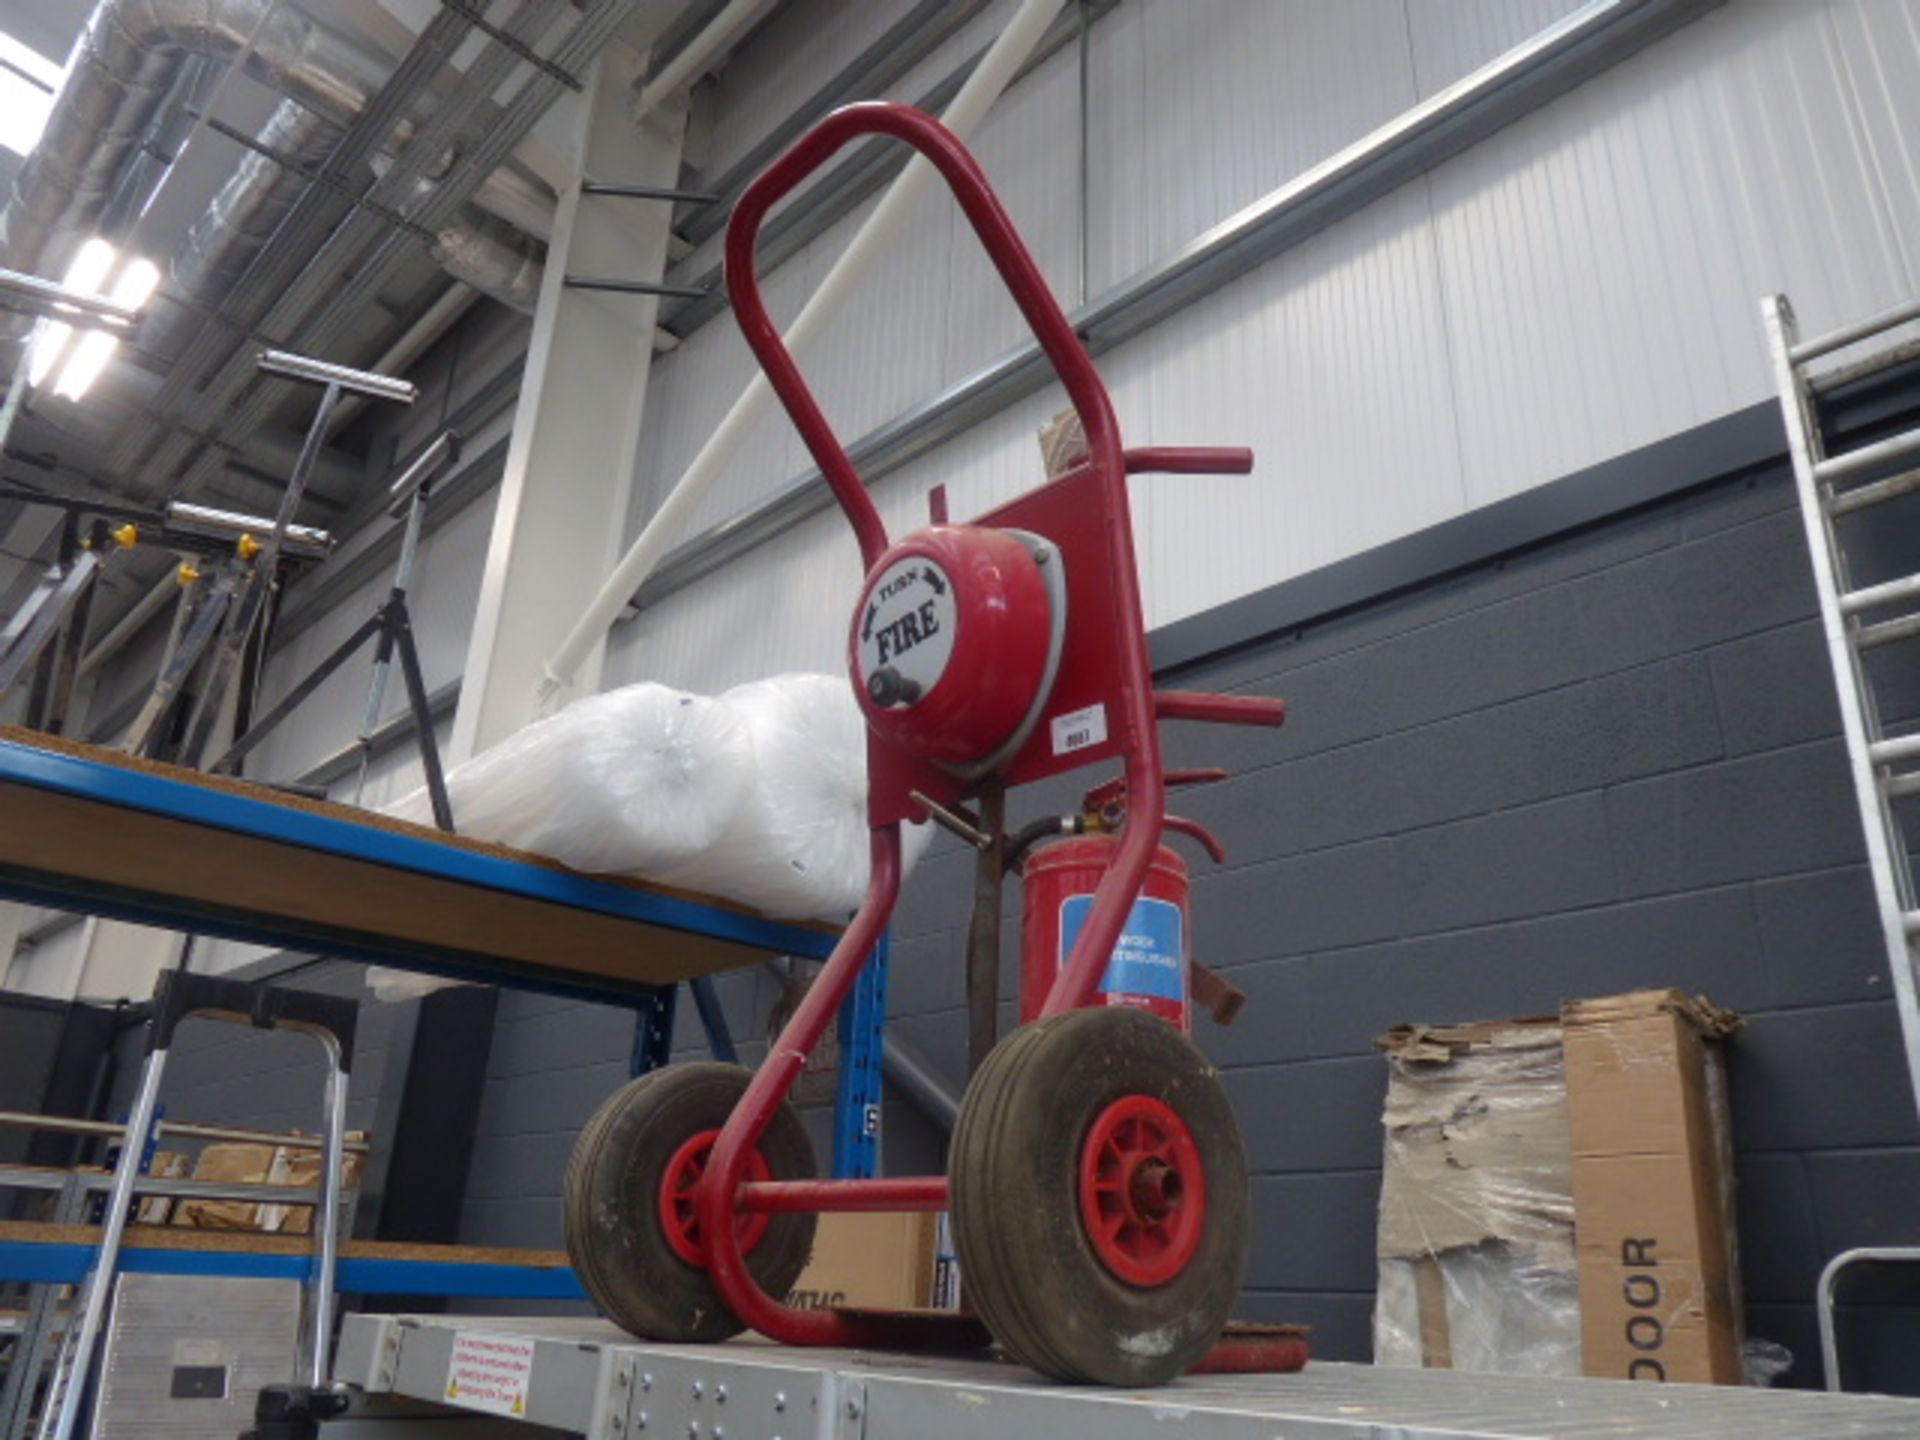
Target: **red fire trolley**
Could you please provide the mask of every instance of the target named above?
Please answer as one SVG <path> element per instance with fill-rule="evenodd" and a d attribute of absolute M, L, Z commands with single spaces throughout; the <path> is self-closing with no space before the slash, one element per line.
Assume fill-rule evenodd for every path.
<path fill-rule="evenodd" d="M 748 188 L 731 219 L 725 252 L 729 292 L 746 337 L 855 531 L 867 573 L 849 633 L 849 669 L 869 726 L 871 882 L 852 924 L 757 1072 L 703 1063 L 644 1075 L 610 1100 L 584 1130 L 566 1178 L 568 1245 L 585 1286 L 612 1318 L 648 1340 L 716 1340 L 750 1327 L 789 1345 L 979 1344 L 981 1324 L 1010 1356 L 1056 1378 L 1132 1386 L 1156 1384 L 1193 1369 L 1285 1369 L 1305 1362 L 1297 1335 L 1225 1334 L 1246 1261 L 1249 1195 L 1241 1138 L 1219 1077 L 1181 1031 L 1185 1005 L 1103 1004 L 1102 983 L 1138 906 L 1157 903 L 1185 868 L 1159 844 L 1168 822 L 1158 723 L 1163 718 L 1273 726 L 1285 717 L 1279 700 L 1155 691 L 1150 671 L 1127 490 L 1128 472 L 1247 473 L 1253 459 L 1246 449 L 1123 449 L 1111 402 L 1093 363 L 977 165 L 957 139 L 930 116 L 904 106 L 870 102 L 833 113 Z M 966 524 L 936 523 L 894 542 L 768 314 L 754 270 L 756 236 L 770 208 L 841 147 L 863 135 L 886 135 L 915 147 L 943 176 L 1053 365 L 1084 428 L 1089 456 L 1077 469 Z M 946 1177 L 820 1181 L 788 1093 L 887 927 L 900 889 L 902 822 L 934 816 L 962 829 L 982 788 L 1016 786 L 1115 759 L 1124 777 L 1101 788 L 1109 821 L 1095 848 L 1034 859 L 1043 870 L 1093 866 L 1095 883 L 1049 918 L 1050 954 L 1028 957 L 1026 1022 L 987 1055 L 963 1097 Z M 971 1316 L 795 1310 L 780 1301 L 806 1258 L 819 1211 L 949 1210 Z M 1183 910 L 1150 923 L 1134 948 L 1143 972 L 1187 963 Z"/>

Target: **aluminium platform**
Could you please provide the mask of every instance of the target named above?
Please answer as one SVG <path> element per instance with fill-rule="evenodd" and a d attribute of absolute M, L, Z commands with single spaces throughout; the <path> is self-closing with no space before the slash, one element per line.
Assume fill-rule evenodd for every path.
<path fill-rule="evenodd" d="M 1920 1399 L 1576 1379 L 1475 1375 L 1316 1362 L 1294 1375 L 1193 1377 L 1147 1392 L 1061 1386 L 992 1359 L 785 1348 L 751 1339 L 704 1347 L 641 1344 L 604 1321 L 522 1317 L 349 1315 L 344 1322 L 334 1377 L 362 1391 L 496 1414 L 519 1405 L 518 1419 L 600 1440 L 948 1440 L 1040 1436 L 1071 1440 L 1161 1440 L 1174 1432 L 1200 1440 L 1781 1440 L 1913 1440 L 1920 1435 Z M 503 1392 L 475 1400 L 446 1397 L 456 1351 L 507 1358 Z"/>
<path fill-rule="evenodd" d="M 577 873 L 547 859 L 401 822 L 349 806 L 296 798 L 250 782 L 208 775 L 29 732 L 0 727 L 0 898 L 476 981 L 630 1001 L 664 984 L 758 963 L 772 953 L 824 958 L 839 934 L 833 927 L 778 921 L 717 899 L 635 881 Z"/>

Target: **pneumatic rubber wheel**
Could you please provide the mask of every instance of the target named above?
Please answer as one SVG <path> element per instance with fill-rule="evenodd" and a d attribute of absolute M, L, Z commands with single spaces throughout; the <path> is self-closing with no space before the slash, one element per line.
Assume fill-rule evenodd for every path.
<path fill-rule="evenodd" d="M 726 1339 L 744 1328 L 720 1299 L 707 1273 L 693 1194 L 721 1128 L 750 1083 L 751 1072 L 736 1066 L 701 1061 L 656 1070 L 634 1080 L 605 1101 L 576 1141 L 564 1184 L 564 1224 L 569 1260 L 587 1292 L 610 1319 L 640 1338 L 664 1342 L 710 1342 Z M 739 1215 L 737 1225 L 749 1269 L 768 1294 L 782 1301 L 810 1256 L 817 1217 L 809 1213 Z M 793 1109 L 783 1104 L 746 1165 L 748 1181 L 810 1179 L 817 1173 L 811 1145 Z"/>
<path fill-rule="evenodd" d="M 950 1152 L 951 1220 L 965 1295 L 1008 1356 L 1054 1379 L 1130 1387 L 1162 1384 L 1190 1369 L 1219 1338 L 1241 1285 L 1247 1255 L 1250 1200 L 1245 1157 L 1236 1122 L 1218 1074 L 1174 1026 L 1142 1011 L 1113 1007 L 1076 1010 L 1020 1029 L 990 1052 L 963 1099 Z"/>

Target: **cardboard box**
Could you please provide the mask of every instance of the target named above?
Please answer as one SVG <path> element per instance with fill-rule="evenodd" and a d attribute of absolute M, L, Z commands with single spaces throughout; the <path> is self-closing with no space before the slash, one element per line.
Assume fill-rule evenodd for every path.
<path fill-rule="evenodd" d="M 849 1306 L 860 1308 L 919 1309 L 933 1304 L 940 1215 L 927 1212 L 821 1213 L 812 1256 L 787 1297 L 788 1303 L 807 1310 Z"/>
<path fill-rule="evenodd" d="M 176 1204 L 172 1197 L 148 1195 L 137 1197 L 132 1219 L 135 1224 L 162 1225 L 168 1224 Z M 156 1151 L 149 1164 L 148 1175 L 155 1178 L 172 1179 L 188 1178 L 192 1165 L 191 1157 L 184 1152 Z"/>
<path fill-rule="evenodd" d="M 1734 1225 L 1730 1125 L 1718 1040 L 1738 1025 L 1737 1017 L 1679 991 L 1654 990 L 1566 1004 L 1560 1017 L 1439 1027 L 1402 1026 L 1379 1040 L 1389 1059 L 1375 1323 L 1376 1363 L 1656 1381 L 1742 1383 L 1742 1324 Z"/>
<path fill-rule="evenodd" d="M 1374 1333 L 1375 1361 L 1382 1365 L 1549 1375 L 1580 1374 L 1581 1342 L 1565 1078 L 1559 1020 L 1542 1018 L 1440 1027 L 1401 1026 L 1377 1042 L 1389 1057 Z"/>
<path fill-rule="evenodd" d="M 310 1205 L 267 1204 L 258 1207 L 258 1228 L 270 1232 L 304 1235 L 311 1233 L 314 1207 Z M 285 1179 L 282 1183 L 295 1187 L 317 1188 L 320 1182 L 323 1159 L 322 1152 L 313 1149 L 280 1147 L 286 1152 Z M 350 1194 L 359 1190 L 366 1152 L 350 1150 L 343 1157 L 341 1184 L 343 1194 Z M 344 1137 L 349 1144 L 365 1142 L 365 1132 L 348 1131 Z"/>
<path fill-rule="evenodd" d="M 200 1154 L 194 1168 L 194 1179 L 231 1185 L 285 1183 L 285 1153 L 268 1144 L 223 1142 L 206 1145 Z M 258 1206 L 250 1201 L 185 1199 L 176 1207 L 174 1224 L 189 1228 L 228 1230 L 258 1230 Z"/>
<path fill-rule="evenodd" d="M 194 1170 L 194 1178 L 232 1185 L 260 1184 L 295 1187 L 317 1187 L 322 1160 L 319 1150 L 245 1142 L 222 1142 L 204 1146 Z M 173 1224 L 189 1228 L 310 1234 L 313 1207 L 241 1200 L 195 1200 L 183 1200 L 175 1210 Z M 346 1194 L 358 1190 L 365 1153 L 349 1151 L 343 1161 L 342 1189 Z M 364 1142 L 364 1132 L 350 1131 L 345 1138 L 350 1142 Z"/>
<path fill-rule="evenodd" d="M 1737 1017 L 1678 991 L 1655 990 L 1565 1005 L 1563 1017 L 1585 1368 L 1587 1375 L 1640 1380 L 1741 1383 L 1742 1320 L 1734 1233 L 1732 1160 L 1724 1075 L 1715 1041 L 1737 1026 Z"/>

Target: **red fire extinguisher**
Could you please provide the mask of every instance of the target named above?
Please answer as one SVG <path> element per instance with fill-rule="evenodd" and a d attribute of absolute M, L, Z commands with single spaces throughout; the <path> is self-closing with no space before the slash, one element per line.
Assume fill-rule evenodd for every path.
<path fill-rule="evenodd" d="M 1138 897 L 1098 989 L 1105 1005 L 1144 1009 L 1176 1025 L 1184 1033 L 1192 1032 L 1189 993 L 1189 870 L 1184 858 L 1163 844 L 1157 848 L 1142 892 Z M 1112 834 L 1094 834 L 1055 842 L 1027 855 L 1023 868 L 1022 1023 L 1037 1018 L 1065 956 L 1070 954 L 1097 887 L 1120 845 Z"/>

